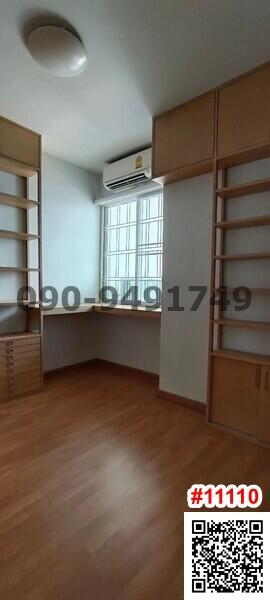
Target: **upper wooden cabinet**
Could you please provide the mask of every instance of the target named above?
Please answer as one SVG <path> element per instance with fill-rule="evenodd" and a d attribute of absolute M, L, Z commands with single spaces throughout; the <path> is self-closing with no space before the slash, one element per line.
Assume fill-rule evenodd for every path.
<path fill-rule="evenodd" d="M 158 116 L 154 119 L 153 130 L 154 139 L 153 146 L 153 177 L 161 179 L 164 182 L 174 181 L 212 170 L 213 149 L 214 135 L 214 117 L 215 93 L 213 92 L 176 108 L 168 112 Z"/>
<path fill-rule="evenodd" d="M 0 155 L 7 159 L 28 165 L 36 169 L 40 167 L 40 135 L 10 121 L 0 117 Z"/>
<path fill-rule="evenodd" d="M 266 66 L 235 81 L 219 90 L 218 95 L 218 135 L 217 152 L 219 157 L 229 155 L 261 145 L 269 144 L 270 138 L 269 134 L 270 128 L 270 66 Z"/>

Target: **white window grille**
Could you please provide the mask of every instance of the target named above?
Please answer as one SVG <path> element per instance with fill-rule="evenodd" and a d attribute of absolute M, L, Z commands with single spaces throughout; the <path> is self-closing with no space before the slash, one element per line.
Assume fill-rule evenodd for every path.
<path fill-rule="evenodd" d="M 103 208 L 103 240 L 101 256 L 101 286 L 103 290 L 102 299 L 106 301 L 125 304 L 156 304 L 161 302 L 162 270 L 163 236 L 163 192 L 152 192 L 151 194 L 140 196 L 124 203 L 117 203 Z"/>

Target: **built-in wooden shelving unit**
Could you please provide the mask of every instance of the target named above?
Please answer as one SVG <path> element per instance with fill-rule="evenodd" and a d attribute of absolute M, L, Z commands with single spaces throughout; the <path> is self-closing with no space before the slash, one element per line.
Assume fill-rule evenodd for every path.
<path fill-rule="evenodd" d="M 269 170 L 260 167 L 252 169 L 244 167 L 234 172 L 232 181 L 228 176 L 229 169 L 270 158 L 270 61 L 251 71 L 153 118 L 153 178 L 165 184 L 196 176 L 209 171 L 213 172 L 213 211 L 212 234 L 211 276 L 210 340 L 208 390 L 208 421 L 254 437 L 270 445 L 270 364 L 268 356 L 252 355 L 246 352 L 232 351 L 228 360 L 228 351 L 223 350 L 223 346 L 233 343 L 244 349 L 267 348 L 267 337 L 270 324 L 270 309 L 269 323 L 262 323 L 264 316 L 258 324 L 248 319 L 260 316 L 260 311 L 267 315 L 267 304 L 270 288 L 268 261 L 270 266 L 270 244 L 262 246 L 266 239 L 265 230 L 258 229 L 270 227 L 270 200 L 264 215 L 256 206 L 261 200 L 258 196 L 252 200 L 251 196 L 270 192 Z M 250 293 L 256 297 L 257 312 L 252 308 L 245 321 L 226 319 L 224 313 L 232 309 L 232 299 L 236 302 L 237 298 L 231 285 L 236 279 L 238 271 L 242 288 L 248 275 L 251 286 Z M 248 197 L 248 211 L 254 200 L 255 216 L 247 216 L 246 210 L 247 204 L 242 197 Z M 249 331 L 228 331 L 229 325 L 235 328 L 246 327 Z M 233 295 L 228 304 L 224 295 L 228 293 Z M 216 294 L 220 294 L 221 302 L 216 302 Z M 264 178 L 256 179 L 262 171 Z M 250 238 L 245 249 L 244 240 Z M 242 179 L 245 171 L 247 182 Z M 248 180 L 250 170 L 252 180 Z M 258 239 L 257 250 L 255 243 Z"/>
<path fill-rule="evenodd" d="M 22 231 L 16 231 L 7 228 L 0 230 L 0 240 L 5 240 L 3 250 L 7 256 L 8 250 L 7 244 L 18 245 L 13 255 L 18 256 L 19 264 L 5 265 L 5 257 L 0 255 L 0 280 L 6 276 L 5 285 L 1 287 L 0 302 L 0 310 L 3 317 L 0 322 L 4 324 L 4 329 L 0 330 L 0 357 L 1 361 L 0 378 L 0 402 L 5 401 L 22 394 L 28 394 L 41 388 L 43 380 L 42 353 L 43 319 L 40 300 L 42 283 L 41 236 L 41 136 L 4 118 L 0 118 L 0 170 L 9 174 L 13 189 L 15 184 L 22 189 L 22 195 L 13 195 L 0 190 L 0 210 L 2 205 L 15 209 L 22 210 L 19 220 L 22 225 Z M 17 284 L 18 297 L 6 299 L 3 295 L 3 291 L 12 277 L 12 291 Z M 36 199 L 29 198 L 30 178 L 36 178 L 35 186 L 36 192 Z M 27 294 L 27 288 L 33 288 L 33 284 L 36 288 L 35 311 L 33 311 L 30 290 Z M 29 213 L 32 209 L 36 211 L 31 222 L 35 223 L 36 232 L 32 232 L 29 227 Z M 31 273 L 37 273 L 38 287 L 31 279 Z M 23 286 L 23 300 L 20 299 L 19 286 Z M 32 266 L 30 256 L 35 260 L 36 266 Z M 31 254 L 29 244 L 37 244 L 32 249 Z M 9 323 L 11 323 L 10 330 L 7 331 Z"/>
<path fill-rule="evenodd" d="M 266 285 L 259 287 L 245 285 L 243 271 L 240 276 L 241 282 L 237 288 L 225 284 L 225 266 L 232 261 L 235 263 L 245 261 L 257 262 L 270 260 L 270 242 L 268 251 L 263 252 L 253 251 L 229 253 L 227 249 L 226 236 L 232 230 L 250 229 L 270 226 L 270 214 L 232 219 L 227 218 L 227 201 L 264 192 L 270 192 L 270 178 L 232 186 L 227 185 L 229 167 L 246 162 L 255 161 L 263 157 L 270 156 L 270 146 L 263 148 L 262 156 L 258 151 L 235 154 L 225 159 L 216 157 L 214 175 L 213 211 L 211 291 L 213 301 L 211 305 L 209 371 L 208 419 L 210 423 L 214 423 L 251 436 L 270 445 L 270 429 L 267 425 L 270 421 L 270 350 L 268 355 L 248 351 L 253 337 L 270 335 L 270 321 L 252 320 L 245 318 L 229 318 L 228 305 L 240 298 L 239 288 L 246 288 L 250 294 L 250 301 L 255 295 L 258 302 L 264 297 L 264 306 L 270 294 L 269 279 L 265 281 Z M 240 348 L 228 348 L 228 340 L 232 339 L 234 346 L 238 338 L 237 329 L 249 332 L 242 335 Z M 235 330 L 231 339 L 230 328 Z M 231 296 L 227 304 L 226 294 Z M 243 351 L 248 341 L 249 348 Z M 215 303 L 216 298 L 221 300 Z"/>

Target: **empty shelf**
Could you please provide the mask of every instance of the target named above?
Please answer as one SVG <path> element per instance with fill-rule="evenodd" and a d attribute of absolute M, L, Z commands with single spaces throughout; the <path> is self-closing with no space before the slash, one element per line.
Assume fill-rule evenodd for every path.
<path fill-rule="evenodd" d="M 236 290 L 241 289 L 239 288 L 244 288 L 248 290 L 253 294 L 266 294 L 264 295 L 270 294 L 270 288 L 251 288 L 248 286 L 242 285 L 238 285 L 240 286 L 231 287 L 227 287 L 215 288 L 213 291 L 221 294 L 232 293 Z"/>
<path fill-rule="evenodd" d="M 6 238 L 15 239 L 21 241 L 27 241 L 36 240 L 40 237 L 39 236 L 34 234 L 22 233 L 6 230 L 0 230 L 0 238 Z"/>
<path fill-rule="evenodd" d="M 254 181 L 229 187 L 225 187 L 217 190 L 216 192 L 219 197 L 224 198 L 235 198 L 264 192 L 270 190 L 270 179 L 264 179 L 262 180 Z"/>
<path fill-rule="evenodd" d="M 255 321 L 251 321 L 235 319 L 215 319 L 211 322 L 214 324 L 222 326 L 237 327 L 255 329 L 265 329 L 270 330 L 270 322 Z"/>
<path fill-rule="evenodd" d="M 237 229 L 253 227 L 260 227 L 270 225 L 270 214 L 265 216 L 261 216 L 255 217 L 236 220 L 218 222 L 214 225 L 218 228 L 223 229 Z"/>
<path fill-rule="evenodd" d="M 39 272 L 39 269 L 37 268 L 16 267 L 15 267 L 0 267 L 0 272 L 17 272 L 21 273 L 34 272 Z"/>
<path fill-rule="evenodd" d="M 39 169 L 25 163 L 20 162 L 14 159 L 6 158 L 2 156 L 0 158 L 0 170 L 22 177 L 31 177 L 38 173 Z"/>
<path fill-rule="evenodd" d="M 30 209 L 38 206 L 40 204 L 37 202 L 23 197 L 17 196 L 12 196 L 14 195 L 0 193 L 0 204 L 3 204 L 11 206 L 18 208 L 26 209 Z"/>
<path fill-rule="evenodd" d="M 261 260 L 270 259 L 270 253 L 248 253 L 246 254 L 234 254 L 226 255 L 228 254 L 214 256 L 214 260 L 226 261 L 233 260 Z"/>

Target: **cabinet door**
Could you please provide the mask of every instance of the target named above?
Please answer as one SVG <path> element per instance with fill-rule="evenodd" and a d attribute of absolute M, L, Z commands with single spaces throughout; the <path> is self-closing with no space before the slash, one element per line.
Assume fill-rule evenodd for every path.
<path fill-rule="evenodd" d="M 218 155 L 221 156 L 232 154 L 242 150 L 269 143 L 270 113 L 270 65 L 252 74 L 250 74 L 231 84 L 226 86 L 219 91 L 218 104 Z"/>
<path fill-rule="evenodd" d="M 259 394 L 259 367 L 253 364 L 216 357 L 213 358 L 212 375 L 211 410 L 210 415 L 211 421 L 231 428 L 247 434 L 256 435 L 257 431 L 257 421 Z"/>
<path fill-rule="evenodd" d="M 213 158 L 214 105 L 215 94 L 211 93 L 197 100 L 188 103 L 158 117 L 154 121 L 154 146 L 153 150 L 154 162 L 154 176 L 164 175 L 173 170 Z"/>
<path fill-rule="evenodd" d="M 258 439 L 263 442 L 270 443 L 270 367 L 261 367 L 261 382 L 260 397 L 259 408 L 258 431 Z"/>
<path fill-rule="evenodd" d="M 1 118 L 0 121 L 0 154 L 7 158 L 21 162 L 32 166 L 37 169 L 40 165 L 40 137 L 39 135 L 16 124 Z"/>

